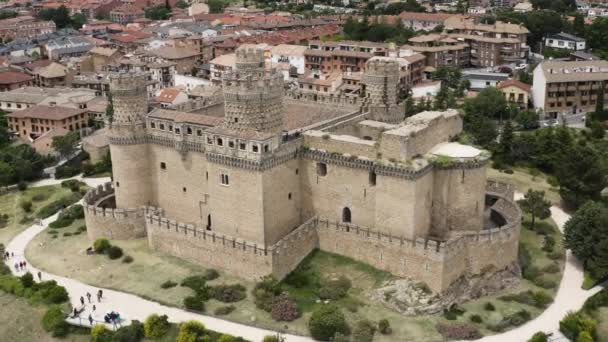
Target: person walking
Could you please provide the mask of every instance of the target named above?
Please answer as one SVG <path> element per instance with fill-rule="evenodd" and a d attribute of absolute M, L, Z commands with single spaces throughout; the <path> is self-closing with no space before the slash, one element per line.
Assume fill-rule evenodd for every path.
<path fill-rule="evenodd" d="M 14 265 L 16 273 L 17 272 L 19 271 L 19 267 L 18 263 L 15 263 Z"/>
<path fill-rule="evenodd" d="M 83 305 L 85 305 L 84 297 L 81 296 L 80 299 L 81 305 L 85 306 Z"/>
<path fill-rule="evenodd" d="M 93 304 L 93 306 L 92 311 L 95 312 L 96 308 L 95 304 Z"/>
<path fill-rule="evenodd" d="M 93 325 L 93 319 L 91 314 L 89 314 L 88 319 L 91 326 Z"/>
<path fill-rule="evenodd" d="M 86 296 L 89 304 L 90 302 L 91 304 L 91 295 L 88 291 L 86 294 Z"/>
<path fill-rule="evenodd" d="M 42 276 L 42 274 L 39 270 L 37 273 L 39 281 L 42 281 L 42 278 L 41 280 Z"/>
<path fill-rule="evenodd" d="M 26 269 L 27 269 L 27 265 L 26 261 L 23 261 L 23 268 Z"/>
<path fill-rule="evenodd" d="M 100 302 L 103 295 L 103 291 L 100 289 L 99 288 L 97 295 L 99 303 Z"/>

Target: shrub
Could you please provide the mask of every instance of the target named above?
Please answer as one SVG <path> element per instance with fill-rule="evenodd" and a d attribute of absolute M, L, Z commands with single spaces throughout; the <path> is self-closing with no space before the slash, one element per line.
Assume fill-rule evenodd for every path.
<path fill-rule="evenodd" d="M 555 231 L 555 227 L 549 223 L 544 221 L 537 221 L 536 223 L 535 221 L 534 231 L 538 234 L 542 235 L 546 235 L 553 234 Z"/>
<path fill-rule="evenodd" d="M 484 306 L 484 310 L 489 311 L 495 311 L 495 307 L 491 302 L 487 302 Z"/>
<path fill-rule="evenodd" d="M 449 309 L 444 310 L 444 317 L 449 320 L 456 320 L 458 316 L 459 316 L 463 315 L 466 311 L 465 309 L 460 307 L 455 303 L 449 307 Z"/>
<path fill-rule="evenodd" d="M 100 254 L 103 253 L 111 247 L 111 245 L 109 241 L 107 239 L 103 238 L 99 238 L 95 240 L 93 246 L 95 252 Z"/>
<path fill-rule="evenodd" d="M 576 342 L 593 342 L 595 341 L 591 334 L 587 331 L 581 331 L 576 340 Z"/>
<path fill-rule="evenodd" d="M 120 247 L 112 245 L 107 250 L 108 257 L 111 259 L 117 259 L 123 256 L 123 251 Z"/>
<path fill-rule="evenodd" d="M 205 334 L 205 328 L 203 324 L 197 321 L 188 321 L 180 324 L 179 332 L 177 337 L 176 342 L 183 342 L 202 341 L 202 338 Z"/>
<path fill-rule="evenodd" d="M 146 338 L 157 339 L 163 336 L 169 331 L 170 325 L 168 321 L 168 317 L 165 315 L 160 316 L 156 314 L 152 314 L 145 319 L 144 326 L 144 334 Z"/>
<path fill-rule="evenodd" d="M 482 337 L 482 335 L 476 327 L 472 325 L 464 323 L 465 324 L 438 324 L 436 328 L 441 335 L 445 338 L 451 340 L 473 340 L 478 339 Z"/>
<path fill-rule="evenodd" d="M 123 257 L 122 262 L 125 263 L 131 263 L 135 260 L 134 259 L 132 256 L 128 255 L 127 255 Z"/>
<path fill-rule="evenodd" d="M 184 305 L 187 309 L 192 311 L 203 312 L 205 308 L 204 304 L 203 299 L 197 296 L 189 296 L 185 298 L 184 299 Z"/>
<path fill-rule="evenodd" d="M 549 235 L 546 235 L 543 240 L 543 245 L 542 250 L 546 252 L 551 252 L 554 250 L 555 244 L 555 238 Z"/>
<path fill-rule="evenodd" d="M 272 276 L 264 276 L 261 281 L 256 284 L 252 292 L 255 300 L 256 307 L 263 310 L 267 312 L 271 312 L 272 308 L 272 304 L 274 296 L 279 294 L 281 289 L 280 283 Z"/>
<path fill-rule="evenodd" d="M 358 321 L 353 330 L 352 334 L 352 338 L 353 342 L 372 342 L 374 334 L 376 329 L 373 323 L 367 320 Z"/>
<path fill-rule="evenodd" d="M 227 334 L 222 334 L 217 340 L 217 342 L 237 342 L 237 338 L 231 335 Z"/>
<path fill-rule="evenodd" d="M 343 314 L 338 307 L 331 305 L 325 305 L 316 309 L 312 314 L 308 324 L 311 335 L 314 338 L 321 341 L 328 341 L 337 333 L 341 333 L 345 335 L 350 335 L 350 329 Z"/>
<path fill-rule="evenodd" d="M 597 326 L 597 321 L 585 314 L 581 312 L 569 312 L 560 322 L 560 330 L 567 338 L 571 340 L 575 340 L 582 332 L 586 332 L 593 336 L 595 335 L 595 331 Z"/>
<path fill-rule="evenodd" d="M 392 333 L 392 329 L 391 329 L 389 321 L 386 319 L 381 319 L 378 323 L 378 329 L 381 334 L 387 335 Z"/>
<path fill-rule="evenodd" d="M 130 325 L 121 327 L 115 332 L 111 342 L 137 342 L 141 341 L 144 336 L 144 325 L 140 321 L 132 320 Z"/>
<path fill-rule="evenodd" d="M 548 273 L 552 274 L 557 273 L 560 271 L 560 267 L 558 263 L 554 262 L 554 263 L 548 265 L 542 268 L 542 270 L 544 273 Z"/>
<path fill-rule="evenodd" d="M 262 342 L 281 342 L 278 335 L 268 335 L 263 338 Z"/>
<path fill-rule="evenodd" d="M 87 228 L 84 224 L 83 226 L 81 226 L 77 228 L 77 232 L 84 232 L 88 229 Z"/>
<path fill-rule="evenodd" d="M 232 305 L 230 305 L 226 306 L 218 307 L 218 308 L 214 310 L 214 314 L 218 316 L 228 315 L 236 309 L 236 307 Z"/>
<path fill-rule="evenodd" d="M 106 329 L 105 325 L 101 324 L 97 324 L 92 327 L 91 332 L 91 341 L 94 342 L 103 342 L 109 340 L 109 338 L 111 334 L 111 332 Z"/>
<path fill-rule="evenodd" d="M 482 317 L 479 315 L 475 314 L 470 316 L 470 320 L 475 323 L 482 323 L 483 321 Z"/>
<path fill-rule="evenodd" d="M 62 236 L 67 237 L 72 236 L 72 233 L 70 232 L 66 232 L 62 234 L 64 235 Z"/>
<path fill-rule="evenodd" d="M 172 288 L 173 287 L 177 286 L 177 283 L 170 280 L 168 280 L 163 283 L 162 283 L 160 287 L 164 289 Z"/>
<path fill-rule="evenodd" d="M 585 301 L 583 308 L 584 311 L 588 313 L 593 311 L 600 307 L 608 306 L 608 290 L 606 289 L 602 289 L 602 290 L 589 298 Z"/>
<path fill-rule="evenodd" d="M 523 275 L 522 273 L 523 278 L 528 280 L 533 281 L 533 280 L 541 275 L 541 271 L 535 266 L 529 266 L 523 270 Z"/>
<path fill-rule="evenodd" d="M 537 286 L 547 289 L 552 289 L 556 287 L 557 287 L 557 283 L 555 281 L 548 279 L 544 277 L 538 277 L 533 280 L 533 283 Z"/>
<path fill-rule="evenodd" d="M 197 276 L 191 276 L 186 278 L 181 282 L 181 286 L 190 288 L 194 291 L 198 293 L 198 292 L 207 287 L 206 284 L 206 279 L 205 277 L 200 275 L 195 275 Z"/>
<path fill-rule="evenodd" d="M 274 297 L 272 305 L 271 314 L 272 318 L 276 321 L 292 321 L 300 317 L 300 313 L 296 301 L 292 298 L 291 298 L 287 292 L 283 292 L 278 296 Z"/>
<path fill-rule="evenodd" d="M 38 193 L 33 196 L 32 197 L 32 201 L 37 202 L 39 202 L 44 200 L 48 197 L 43 193 Z"/>
<path fill-rule="evenodd" d="M 30 201 L 23 201 L 20 203 L 20 207 L 27 213 L 31 212 L 32 208 L 32 202 Z"/>
<path fill-rule="evenodd" d="M 73 223 L 73 219 L 69 218 L 59 218 L 55 221 L 54 221 L 49 224 L 49 227 L 54 229 L 63 228 L 69 226 Z"/>
<path fill-rule="evenodd" d="M 510 315 L 504 318 L 508 320 L 510 325 L 515 326 L 519 326 L 525 323 L 531 319 L 531 315 L 526 309 L 515 312 L 514 314 Z"/>
<path fill-rule="evenodd" d="M 341 288 L 328 286 L 324 286 L 320 288 L 319 287 L 318 293 L 317 293 L 320 298 L 325 300 L 327 299 L 332 300 L 336 300 L 342 298 L 346 296 L 346 291 L 345 291 Z"/>
<path fill-rule="evenodd" d="M 210 297 L 222 302 L 228 303 L 237 302 L 242 300 L 246 298 L 246 289 L 243 285 L 239 284 L 228 285 L 223 284 L 210 287 Z"/>
<path fill-rule="evenodd" d="M 21 284 L 22 284 L 24 288 L 31 288 L 34 284 L 34 279 L 31 273 L 29 271 L 22 276 L 20 278 Z"/>
<path fill-rule="evenodd" d="M 515 294 L 511 294 L 499 297 L 500 300 L 505 301 L 512 301 L 533 306 L 540 308 L 543 308 L 553 301 L 549 295 L 542 291 L 538 291 L 534 292 L 529 290 Z"/>
<path fill-rule="evenodd" d="M 297 288 L 303 288 L 309 285 L 309 280 L 306 274 L 302 272 L 298 272 L 298 270 L 295 271 L 291 273 L 285 278 L 284 283 L 294 287 Z"/>
<path fill-rule="evenodd" d="M 538 332 L 534 334 L 527 342 L 548 342 L 548 337 L 550 336 L 542 332 Z"/>
<path fill-rule="evenodd" d="M 27 183 L 26 183 L 22 181 L 20 181 L 17 186 L 18 190 L 21 191 L 25 191 L 27 188 Z"/>
<path fill-rule="evenodd" d="M 219 277 L 219 273 L 217 270 L 213 269 L 207 269 L 204 274 L 204 278 L 208 281 L 214 280 L 218 278 Z"/>
<path fill-rule="evenodd" d="M 69 331 L 69 328 L 64 316 L 59 306 L 54 305 L 49 308 L 45 313 L 42 319 L 42 325 L 45 331 L 49 332 L 55 337 L 62 337 L 67 335 Z"/>
<path fill-rule="evenodd" d="M 61 212 L 61 213 L 58 218 L 65 218 L 74 220 L 79 219 L 83 219 L 84 217 L 84 208 L 79 204 L 74 204 Z"/>
<path fill-rule="evenodd" d="M 37 212 L 36 216 L 43 219 L 51 216 L 58 211 L 67 207 L 80 200 L 82 195 L 76 193 L 72 193 L 72 194 L 62 197 L 57 200 L 50 203 L 43 207 Z"/>
<path fill-rule="evenodd" d="M 45 281 L 47 282 L 42 282 L 37 285 L 38 291 L 41 297 L 45 303 L 50 304 L 60 304 L 68 301 L 69 297 L 66 289 L 62 286 L 57 285 L 56 281 Z"/>
<path fill-rule="evenodd" d="M 554 251 L 547 254 L 547 257 L 553 260 L 559 260 L 563 258 L 564 256 L 564 255 L 563 251 L 559 250 L 554 250 Z"/>

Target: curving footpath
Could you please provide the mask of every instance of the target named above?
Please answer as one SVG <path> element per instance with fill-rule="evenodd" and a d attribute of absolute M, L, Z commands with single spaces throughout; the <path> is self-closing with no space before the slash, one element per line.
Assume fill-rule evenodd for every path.
<path fill-rule="evenodd" d="M 54 280 L 68 291 L 71 303 L 74 308 L 81 308 L 80 300 L 81 296 L 85 298 L 84 310 L 80 315 L 81 319 L 68 319 L 70 323 L 88 326 L 88 317 L 90 313 L 96 322 L 102 322 L 104 314 L 113 310 L 118 312 L 128 320 L 136 319 L 142 321 L 151 313 L 164 314 L 169 317 L 169 321 L 178 323 L 189 320 L 198 320 L 210 329 L 220 332 L 242 337 L 254 341 L 261 341 L 265 335 L 276 334 L 272 330 L 267 330 L 186 311 L 181 309 L 170 307 L 129 294 L 104 288 L 102 301 L 97 303 L 96 294 L 100 288 L 88 285 L 73 279 L 42 272 L 42 280 Z M 597 286 L 590 290 L 583 290 L 581 286 L 583 279 L 583 271 L 580 264 L 571 253 L 567 250 L 565 267 L 562 280 L 554 301 L 541 315 L 518 328 L 504 333 L 483 338 L 477 341 L 488 342 L 502 342 L 525 341 L 538 331 L 553 333 L 554 338 L 563 337 L 559 331 L 559 322 L 567 312 L 580 309 L 587 298 L 600 291 L 601 287 Z M 56 220 L 58 213 L 42 221 L 42 225 L 33 225 L 15 237 L 7 246 L 7 250 L 14 253 L 15 257 L 6 262 L 15 275 L 21 275 L 26 271 L 16 272 L 13 266 L 16 262 L 25 260 L 25 248 L 35 236 L 47 228 L 48 224 Z M 551 216 L 562 232 L 565 222 L 571 217 L 558 207 L 552 206 Z M 72 178 L 80 180 L 93 187 L 107 182 L 109 178 L 84 178 L 79 176 Z M 286 342 L 314 341 L 308 337 L 290 335 L 284 335 Z M 53 180 L 49 179 L 33 183 L 29 186 L 42 186 L 58 184 L 63 180 Z M 39 270 L 28 264 L 28 269 L 37 279 L 36 274 Z M 87 292 L 91 294 L 92 303 L 88 303 L 86 297 Z M 95 312 L 91 311 L 94 303 L 96 307 Z"/>

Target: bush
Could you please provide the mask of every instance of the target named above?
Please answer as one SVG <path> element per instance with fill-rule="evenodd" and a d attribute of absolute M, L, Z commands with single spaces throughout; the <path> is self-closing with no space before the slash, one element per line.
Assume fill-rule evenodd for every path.
<path fill-rule="evenodd" d="M 262 342 L 281 342 L 278 335 L 268 335 L 263 338 Z"/>
<path fill-rule="evenodd" d="M 214 314 L 218 316 L 222 316 L 227 315 L 234 311 L 236 308 L 236 307 L 232 305 L 230 305 L 226 306 L 218 307 L 218 308 L 214 310 Z"/>
<path fill-rule="evenodd" d="M 559 260 L 563 258 L 564 256 L 564 255 L 563 251 L 559 250 L 554 250 L 554 251 L 547 254 L 547 257 L 553 260 Z"/>
<path fill-rule="evenodd" d="M 587 299 L 584 304 L 583 309 L 585 312 L 590 313 L 596 310 L 597 308 L 602 307 L 608 306 L 608 290 L 604 288 L 599 292 Z"/>
<path fill-rule="evenodd" d="M 308 326 L 312 337 L 321 341 L 328 341 L 337 333 L 341 333 L 345 335 L 350 335 L 350 329 L 343 314 L 338 307 L 331 305 L 325 305 L 316 309 L 311 315 Z"/>
<path fill-rule="evenodd" d="M 31 212 L 32 208 L 32 202 L 30 201 L 23 201 L 20 203 L 20 207 L 27 213 Z"/>
<path fill-rule="evenodd" d="M 482 317 L 480 315 L 474 314 L 476 315 L 471 315 L 470 318 L 471 322 L 478 323 L 482 323 L 483 321 Z"/>
<path fill-rule="evenodd" d="M 309 280 L 306 274 L 302 272 L 298 272 L 298 268 L 297 270 L 291 273 L 284 279 L 284 283 L 288 285 L 292 286 L 296 288 L 303 288 L 309 285 Z"/>
<path fill-rule="evenodd" d="M 110 331 L 106 329 L 105 325 L 101 324 L 97 324 L 92 327 L 91 332 L 91 341 L 94 342 L 103 342 L 109 340 L 111 333 Z"/>
<path fill-rule="evenodd" d="M 444 317 L 449 320 L 456 320 L 458 316 L 459 316 L 463 315 L 466 311 L 465 309 L 460 307 L 455 303 L 449 307 L 449 309 L 444 310 Z"/>
<path fill-rule="evenodd" d="M 31 288 L 34 284 L 34 279 L 31 273 L 29 271 L 22 276 L 20 278 L 21 284 L 22 284 L 24 288 Z"/>
<path fill-rule="evenodd" d="M 137 342 L 141 341 L 144 336 L 144 325 L 139 321 L 133 320 L 130 325 L 119 328 L 114 334 L 112 342 Z"/>
<path fill-rule="evenodd" d="M 123 257 L 122 262 L 125 263 L 131 263 L 135 260 L 134 259 L 132 256 L 128 255 L 127 255 Z"/>
<path fill-rule="evenodd" d="M 69 237 L 72 236 L 72 233 L 70 232 L 67 232 L 63 233 L 64 238 L 65 237 Z"/>
<path fill-rule="evenodd" d="M 60 304 L 68 301 L 69 297 L 66 289 L 62 286 L 57 285 L 56 281 L 45 281 L 37 284 L 38 291 L 41 298 L 48 304 Z"/>
<path fill-rule="evenodd" d="M 205 277 L 200 275 L 195 275 L 197 276 L 191 276 L 186 278 L 181 282 L 181 286 L 190 288 L 194 291 L 198 293 L 199 292 L 203 289 L 207 289 L 206 283 L 206 279 Z"/>
<path fill-rule="evenodd" d="M 345 291 L 341 288 L 328 286 L 324 286 L 320 288 L 319 287 L 318 293 L 317 293 L 320 298 L 324 300 L 337 300 L 346 296 L 346 291 Z"/>
<path fill-rule="evenodd" d="M 205 328 L 203 324 L 197 321 L 186 321 L 188 322 L 181 323 L 179 327 L 179 332 L 177 337 L 176 342 L 186 342 L 199 341 L 203 341 L 202 337 L 205 335 Z"/>
<path fill-rule="evenodd" d="M 213 269 L 207 269 L 204 274 L 204 278 L 208 281 L 214 280 L 218 278 L 219 278 L 219 273 L 217 270 Z"/>
<path fill-rule="evenodd" d="M 549 335 L 546 334 L 542 332 L 538 332 L 534 334 L 527 342 L 548 342 Z"/>
<path fill-rule="evenodd" d="M 117 259 L 123 256 L 123 251 L 120 247 L 112 245 L 107 250 L 108 257 L 113 260 L 116 259 Z"/>
<path fill-rule="evenodd" d="M 567 338 L 571 340 L 575 340 L 579 337 L 581 333 L 586 332 L 593 336 L 595 335 L 595 331 L 597 326 L 597 321 L 585 314 L 579 311 L 580 312 L 569 312 L 560 322 L 560 330 Z"/>
<path fill-rule="evenodd" d="M 170 280 L 168 280 L 163 283 L 162 283 L 160 287 L 164 289 L 172 288 L 173 287 L 177 286 L 177 283 Z"/>
<path fill-rule="evenodd" d="M 42 325 L 45 330 L 46 331 L 51 333 L 53 337 L 63 337 L 67 335 L 69 331 L 69 327 L 61 310 L 59 306 L 54 305 L 49 308 L 45 313 L 42 319 Z"/>
<path fill-rule="evenodd" d="M 484 310 L 489 311 L 495 311 L 495 307 L 491 302 L 487 302 L 484 306 Z"/>
<path fill-rule="evenodd" d="M 256 307 L 263 310 L 267 312 L 271 312 L 273 300 L 274 296 L 280 294 L 281 290 L 280 284 L 274 277 L 270 276 L 264 276 L 261 281 L 256 284 L 252 292 L 255 300 Z"/>
<path fill-rule="evenodd" d="M 547 235 L 555 233 L 555 227 L 551 224 L 547 222 L 543 221 L 536 221 L 534 226 L 534 230 L 537 234 L 542 235 Z"/>
<path fill-rule="evenodd" d="M 541 275 L 541 271 L 535 266 L 530 266 L 526 268 L 525 268 L 522 273 L 523 278 L 528 280 L 533 281 L 533 280 Z"/>
<path fill-rule="evenodd" d="M 227 334 L 222 334 L 217 340 L 217 342 L 238 342 L 237 338 L 231 335 Z"/>
<path fill-rule="evenodd" d="M 37 202 L 39 202 L 44 200 L 48 197 L 43 193 L 38 193 L 33 196 L 32 197 L 32 201 Z"/>
<path fill-rule="evenodd" d="M 77 193 L 73 193 L 65 196 L 57 200 L 50 203 L 43 207 L 37 212 L 36 217 L 43 219 L 51 216 L 60 210 L 66 208 L 81 199 L 82 195 Z"/>
<path fill-rule="evenodd" d="M 24 191 L 26 190 L 28 186 L 26 185 L 28 184 L 22 181 L 20 181 L 17 186 L 18 190 L 20 191 Z"/>
<path fill-rule="evenodd" d="M 107 239 L 103 238 L 99 238 L 95 240 L 93 246 L 95 252 L 100 254 L 103 253 L 111 247 L 111 245 L 109 241 Z"/>
<path fill-rule="evenodd" d="M 73 219 L 67 218 L 58 218 L 57 220 L 50 223 L 49 226 L 50 228 L 55 229 L 62 228 L 70 226 L 73 222 Z"/>
<path fill-rule="evenodd" d="M 476 327 L 472 325 L 464 323 L 465 324 L 449 324 L 451 325 L 443 324 L 438 324 L 436 328 L 441 335 L 445 338 L 451 340 L 473 340 L 478 339 L 482 337 L 482 335 Z"/>
<path fill-rule="evenodd" d="M 386 319 L 381 319 L 378 323 L 378 329 L 381 334 L 387 335 L 392 333 L 392 329 L 391 329 L 389 321 Z"/>
<path fill-rule="evenodd" d="M 532 281 L 537 286 L 547 289 L 552 289 L 556 287 L 557 287 L 557 283 L 555 281 L 548 279 L 544 277 L 538 277 Z"/>
<path fill-rule="evenodd" d="M 300 313 L 297 304 L 295 300 L 289 296 L 287 292 L 283 292 L 278 296 L 274 297 L 272 305 L 271 316 L 276 321 L 292 321 L 300 317 Z"/>
<path fill-rule="evenodd" d="M 184 299 L 184 304 L 185 308 L 192 311 L 203 312 L 205 308 L 203 300 L 198 296 L 189 296 L 185 298 Z"/>
<path fill-rule="evenodd" d="M 499 297 L 500 300 L 505 301 L 514 301 L 523 304 L 525 304 L 539 308 L 544 308 L 554 300 L 551 297 L 543 291 L 538 291 L 534 292 L 529 290 L 515 294 L 511 294 Z"/>
<path fill-rule="evenodd" d="M 352 333 L 352 338 L 353 342 L 372 342 L 374 334 L 376 329 L 374 324 L 367 320 L 360 320 L 355 326 Z"/>
<path fill-rule="evenodd" d="M 223 284 L 210 287 L 209 296 L 219 301 L 227 303 L 237 302 L 242 300 L 246 298 L 246 289 L 243 285 L 239 284 L 227 285 Z"/>
<path fill-rule="evenodd" d="M 506 317 L 505 319 L 508 319 L 510 325 L 515 326 L 519 326 L 525 323 L 531 319 L 531 315 L 526 309 L 518 311 L 517 312 L 513 314 Z"/>
<path fill-rule="evenodd" d="M 157 339 L 163 336 L 169 331 L 170 325 L 168 321 L 168 317 L 165 315 L 160 316 L 156 314 L 152 314 L 145 319 L 144 326 L 144 334 L 146 338 Z"/>
<path fill-rule="evenodd" d="M 554 250 L 555 244 L 555 238 L 549 235 L 547 235 L 544 237 L 542 250 L 546 252 L 551 252 Z"/>
<path fill-rule="evenodd" d="M 558 263 L 554 262 L 554 263 L 548 265 L 542 268 L 542 270 L 544 273 L 548 273 L 552 274 L 557 273 L 560 271 L 560 267 Z"/>

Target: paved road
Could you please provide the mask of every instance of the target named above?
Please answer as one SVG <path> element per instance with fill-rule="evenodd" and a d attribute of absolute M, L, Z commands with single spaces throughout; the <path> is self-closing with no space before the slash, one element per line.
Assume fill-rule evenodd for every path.
<path fill-rule="evenodd" d="M 188 320 L 197 320 L 203 323 L 210 329 L 246 338 L 253 341 L 261 341 L 265 335 L 274 334 L 271 331 L 231 322 L 162 305 L 133 295 L 107 289 L 103 289 L 104 295 L 100 303 L 96 303 L 95 295 L 99 288 L 87 285 L 76 280 L 50 274 L 43 272 L 43 280 L 53 279 L 66 288 L 69 294 L 72 305 L 77 308 L 81 308 L 80 297 L 85 296 L 87 292 L 91 293 L 94 303 L 90 304 L 85 304 L 84 311 L 81 315 L 85 323 L 90 312 L 96 321 L 101 321 L 105 313 L 114 310 L 120 313 L 127 319 L 136 319 L 142 321 L 151 313 L 166 314 L 171 322 L 180 322 Z M 520 327 L 505 333 L 486 337 L 478 340 L 484 342 L 504 342 L 525 341 L 537 331 L 551 332 L 557 337 L 562 336 L 559 332 L 559 321 L 569 311 L 580 309 L 587 298 L 602 290 L 599 286 L 589 290 L 580 289 L 583 279 L 583 271 L 580 264 L 568 250 L 564 272 L 554 303 L 547 308 L 540 316 Z M 15 253 L 15 258 L 6 262 L 15 274 L 19 275 L 24 272 L 16 272 L 12 265 L 16 262 L 24 260 L 25 249 L 29 242 L 38 234 L 47 228 L 48 224 L 56 219 L 57 214 L 44 220 L 41 225 L 33 225 L 14 238 L 7 246 L 7 250 Z M 558 207 L 554 206 L 551 209 L 551 216 L 561 230 L 570 216 Z M 107 182 L 109 178 L 83 178 L 78 176 L 73 178 L 81 180 L 91 186 L 95 186 Z M 285 335 L 287 342 L 313 341 L 307 337 Z M 30 186 L 40 186 L 57 184 L 62 181 L 49 179 L 34 183 Z M 34 275 L 38 270 L 30 265 L 29 270 Z M 97 307 L 95 312 L 91 312 L 93 304 Z M 520 193 L 515 197 L 521 197 Z"/>

